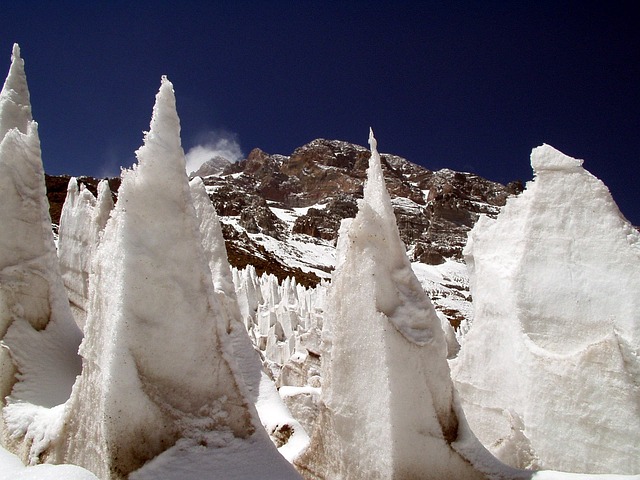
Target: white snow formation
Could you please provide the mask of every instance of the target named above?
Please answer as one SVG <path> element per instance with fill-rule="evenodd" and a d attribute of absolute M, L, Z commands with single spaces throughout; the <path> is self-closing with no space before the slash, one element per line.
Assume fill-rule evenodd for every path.
<path fill-rule="evenodd" d="M 356 218 L 342 223 L 332 284 L 305 290 L 293 281 L 229 268 L 219 222 L 200 178 L 188 183 L 172 84 L 163 77 L 144 145 L 137 152 L 139 164 L 124 172 L 117 206 L 113 206 L 106 181 L 100 184 L 97 201 L 75 178 L 70 181 L 60 227 L 59 262 L 51 230 L 37 128 L 33 121 L 23 61 L 15 44 L 10 71 L 0 95 L 0 388 L 2 397 L 0 479 L 242 479 L 286 480 L 300 478 L 290 461 L 309 479 L 457 479 L 568 480 L 640 478 L 633 476 L 524 471 L 501 464 L 478 441 L 467 422 L 451 380 L 446 355 L 454 356 L 458 340 L 440 319 L 423 290 L 438 291 L 445 276 L 467 281 L 461 265 L 428 271 L 409 262 L 397 230 L 373 135 L 368 179 Z M 589 471 L 638 472 L 640 418 L 638 389 L 640 384 L 638 298 L 639 277 L 640 236 L 621 216 L 604 185 L 581 168 L 581 163 L 545 146 L 535 149 L 531 158 L 536 177 L 522 196 L 510 200 L 497 220 L 482 219 L 473 231 L 467 251 L 476 310 L 474 322 L 465 337 L 459 359 L 451 361 L 473 427 L 499 458 L 514 465 Z M 70 465 L 35 465 L 42 462 L 78 464 L 88 469 Z M 297 421 L 284 404 L 305 419 Z M 311 443 L 303 425 L 313 431 Z"/>
<path fill-rule="evenodd" d="M 471 232 L 465 253 L 470 272 L 475 318 L 452 370 L 469 423 L 481 441 L 505 462 L 518 467 L 541 467 L 574 472 L 640 474 L 640 234 L 623 218 L 605 185 L 582 167 L 582 161 L 567 156 L 545 144 L 532 150 L 531 163 L 536 177 L 519 197 L 510 198 L 497 219 L 481 218 Z"/>
<path fill-rule="evenodd" d="M 260 355 L 249 338 L 240 312 L 232 273 L 228 260 L 221 226 L 214 207 L 208 196 L 203 181 L 196 176 L 190 183 L 191 192 L 200 226 L 202 242 L 212 276 L 215 293 L 227 323 L 226 327 L 234 349 L 234 358 L 245 386 L 248 400 L 255 406 L 262 425 L 283 456 L 289 460 L 295 458 L 308 444 L 309 438 L 301 424 L 291 415 L 280 397 L 273 381 L 268 377 L 263 368 Z M 242 289 L 240 295 L 247 296 Z M 255 280 L 255 268 L 253 274 Z"/>
<path fill-rule="evenodd" d="M 72 177 L 69 182 L 66 198 L 61 213 L 58 244 L 58 254 L 62 278 L 68 294 L 70 305 L 78 326 L 83 330 L 86 319 L 91 259 L 99 241 L 99 235 L 104 228 L 114 204 L 107 180 L 102 180 L 98 186 L 98 200 L 85 186 L 82 182 L 79 186 L 77 178 Z"/>
<path fill-rule="evenodd" d="M 0 392 L 4 406 L 1 426 L 3 441 L 27 461 L 29 444 L 41 441 L 14 413 L 29 411 L 28 416 L 35 423 L 48 416 L 49 408 L 62 404 L 69 396 L 75 377 L 79 374 L 81 365 L 77 350 L 82 336 L 74 321 L 60 274 L 51 226 L 37 126 L 32 118 L 28 87 L 18 44 L 13 47 L 12 64 L 0 95 L 0 223 L 0 337 L 2 344 L 0 351 Z"/>
<path fill-rule="evenodd" d="M 264 274 L 258 277 L 253 266 L 241 271 L 234 270 L 234 281 L 245 324 L 252 340 L 265 356 L 269 369 L 277 380 L 281 379 L 280 372 L 284 364 L 290 360 L 296 353 L 307 352 L 319 356 L 320 333 L 322 326 L 322 307 L 326 286 L 323 282 L 312 288 L 308 289 L 297 284 L 294 278 L 287 277 L 281 284 L 273 274 Z M 280 384 L 293 385 L 285 382 Z"/>
<path fill-rule="evenodd" d="M 202 235 L 202 241 L 216 291 L 222 292 L 226 296 L 235 300 L 236 296 L 230 265 L 228 261 L 224 239 L 220 222 L 214 207 L 207 195 L 205 185 L 200 177 L 196 177 L 190 181 L 190 187 L 199 223 L 199 228 Z"/>
<path fill-rule="evenodd" d="M 107 224 L 93 260 L 85 334 L 80 350 L 83 360 L 82 375 L 76 384 L 65 415 L 65 440 L 58 448 L 59 460 L 81 465 L 103 478 L 124 478 L 141 467 L 135 478 L 146 478 L 150 474 L 164 478 L 181 476 L 172 471 L 174 452 L 211 446 L 217 450 L 243 440 L 272 448 L 276 467 L 279 456 L 265 434 L 255 432 L 261 426 L 252 406 L 247 400 L 233 355 L 228 329 L 229 323 L 217 299 L 186 174 L 172 84 L 163 77 L 154 108 L 150 130 L 137 154 L 139 163 L 131 170 L 123 172 L 118 201 Z M 163 452 L 167 453 L 148 466 L 144 464 Z"/>
<path fill-rule="evenodd" d="M 26 468 L 17 456 L 0 447 L 0 480 L 58 480 L 62 479 L 67 480 L 98 480 L 98 478 L 90 472 L 85 469 L 74 465 L 50 465 L 42 464 Z"/>
<path fill-rule="evenodd" d="M 398 232 L 388 193 L 385 186 L 375 140 L 370 134 L 371 155 L 367 180 L 357 216 L 341 229 L 338 243 L 337 264 L 327 298 L 323 334 L 330 347 L 323 354 L 323 387 L 319 418 L 308 450 L 295 462 L 306 478 L 343 479 L 484 478 L 450 445 L 458 439 L 459 419 L 454 407 L 454 393 L 446 357 L 446 343 L 440 320 L 413 272 Z"/>

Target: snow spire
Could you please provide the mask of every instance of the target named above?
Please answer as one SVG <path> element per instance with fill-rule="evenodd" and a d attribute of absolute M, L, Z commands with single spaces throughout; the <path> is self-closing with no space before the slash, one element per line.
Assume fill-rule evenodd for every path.
<path fill-rule="evenodd" d="M 581 166 L 583 161 L 569 157 L 548 145 L 533 148 L 530 161 L 536 177 L 518 197 L 510 197 L 496 218 L 482 217 L 471 230 L 464 254 L 469 268 L 475 320 L 451 369 L 471 427 L 483 443 L 512 466 L 525 467 L 534 459 L 542 467 L 573 472 L 632 474 L 640 472 L 640 413 L 637 393 L 640 382 L 640 233 L 623 217 L 605 185 Z M 505 439 L 504 432 L 521 432 Z"/>
<path fill-rule="evenodd" d="M 145 163 L 152 164 L 159 161 L 165 162 L 167 167 L 172 168 L 182 173 L 186 170 L 184 153 L 181 144 L 180 129 L 180 122 L 177 112 L 175 95 L 172 83 L 163 75 L 161 79 L 161 85 L 157 94 L 150 124 L 150 130 L 145 133 L 143 146 L 135 152 L 141 168 Z"/>
<path fill-rule="evenodd" d="M 377 141 L 374 136 L 373 130 L 370 127 L 369 141 L 371 152 L 367 174 L 367 180 L 364 187 L 364 201 L 380 215 L 387 217 L 393 214 L 390 198 L 386 188 L 384 176 L 382 168 L 380 155 L 377 149 Z"/>
<path fill-rule="evenodd" d="M 67 193 L 60 217 L 58 248 L 58 255 L 62 277 L 68 293 L 73 314 L 79 327 L 83 330 L 86 317 L 91 259 L 98 245 L 101 233 L 105 226 L 110 213 L 114 206 L 107 180 L 103 180 L 98 183 L 98 199 L 86 188 L 84 183 L 79 184 L 76 178 L 72 177 L 69 182 Z"/>
<path fill-rule="evenodd" d="M 534 174 L 545 171 L 571 171 L 578 172 L 582 171 L 583 160 L 573 158 L 561 152 L 548 144 L 544 144 L 533 149 L 531 155 L 531 164 Z"/>
<path fill-rule="evenodd" d="M 79 328 L 83 329 L 86 316 L 86 304 L 88 296 L 88 287 L 90 256 L 95 237 L 92 219 L 96 201 L 95 197 L 83 184 L 79 184 L 76 178 L 72 177 L 69 181 L 65 201 L 63 205 L 60 217 L 58 248 L 58 255 L 61 273 L 67 292 L 74 317 Z"/>
<path fill-rule="evenodd" d="M 400 238 L 390 197 L 386 187 L 376 140 L 370 128 L 369 142 L 371 147 L 371 153 L 364 190 L 364 197 L 359 207 L 361 212 L 360 216 L 370 225 L 377 225 L 377 229 L 371 229 L 371 236 L 367 241 L 372 244 L 368 249 L 368 254 L 373 256 L 374 260 L 382 274 L 374 284 L 378 290 L 376 292 L 376 300 L 378 307 L 408 340 L 422 345 L 433 339 L 433 332 L 441 330 L 440 323 L 428 299 L 422 305 L 430 315 L 408 311 L 398 310 L 398 306 L 403 304 L 403 301 L 413 297 L 416 289 L 423 291 L 414 275 L 412 280 L 393 283 L 388 273 L 395 269 L 411 269 L 404 244 Z M 348 236 L 353 237 L 354 232 Z M 395 291 L 397 295 L 390 294 Z"/>
<path fill-rule="evenodd" d="M 94 212 L 94 220 L 99 232 L 102 231 L 106 225 L 110 214 L 113 209 L 114 204 L 108 180 L 104 179 L 98 183 L 98 192 L 95 211 Z"/>
<path fill-rule="evenodd" d="M 85 334 L 80 350 L 83 360 L 83 371 L 75 386 L 67 411 L 67 437 L 61 449 L 65 461 L 82 465 L 105 479 L 123 478 L 164 451 L 171 458 L 170 446 L 181 440 L 181 448 L 193 446 L 201 453 L 204 445 L 213 440 L 218 449 L 250 438 L 277 453 L 261 426 L 253 404 L 249 403 L 240 371 L 235 361 L 228 329 L 230 322 L 214 288 L 185 169 L 179 134 L 179 124 L 171 83 L 163 77 L 154 108 L 150 129 L 137 153 L 139 165 L 123 172 L 118 200 L 104 230 L 93 260 Z M 161 473 L 152 478 L 166 478 Z"/>
<path fill-rule="evenodd" d="M 22 133 L 26 134 L 29 123 L 32 121 L 32 116 L 29 92 L 24 67 L 24 60 L 21 58 L 19 45 L 16 42 L 13 46 L 11 65 L 0 95 L 0 140 L 11 128 L 18 128 Z"/>
<path fill-rule="evenodd" d="M 458 439 L 460 418 L 455 411 L 453 388 L 446 358 L 446 344 L 439 318 L 414 273 L 400 238 L 383 174 L 375 137 L 370 130 L 371 154 L 364 195 L 355 218 L 342 224 L 338 238 L 337 264 L 326 300 L 323 337 L 331 346 L 322 356 L 323 382 L 319 417 L 308 449 L 295 462 L 307 478 L 340 478 L 359 479 L 382 478 L 481 478 L 471 464 L 452 449 L 451 444 Z"/>
<path fill-rule="evenodd" d="M 203 237 L 203 245 L 210 268 L 215 289 L 230 298 L 236 299 L 236 294 L 222 230 L 217 213 L 207 193 L 203 180 L 199 177 L 195 177 L 190 182 L 190 188 L 200 225 L 200 231 Z"/>
<path fill-rule="evenodd" d="M 0 349 L 0 399 L 8 404 L 3 408 L 0 430 L 13 424 L 12 413 L 15 409 L 45 409 L 63 403 L 69 396 L 75 377 L 79 374 L 80 360 L 77 354 L 81 333 L 74 322 L 60 272 L 51 226 L 37 126 L 32 119 L 24 66 L 18 46 L 14 45 L 12 64 L 0 96 L 0 226 L 0 313 L 0 338 L 4 348 Z M 27 451 L 34 436 L 25 433 L 30 427 L 22 425 L 17 431 L 0 431 L 1 436 L 14 438 L 16 447 Z"/>

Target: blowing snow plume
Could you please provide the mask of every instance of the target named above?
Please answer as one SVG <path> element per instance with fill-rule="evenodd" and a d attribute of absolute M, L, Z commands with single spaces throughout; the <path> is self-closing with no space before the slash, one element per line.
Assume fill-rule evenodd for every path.
<path fill-rule="evenodd" d="M 204 177 L 221 171 L 226 165 L 240 160 L 244 157 L 236 134 L 223 130 L 215 130 L 200 136 L 198 144 L 187 151 L 186 156 L 186 172 L 191 176 L 199 176 Z"/>
<path fill-rule="evenodd" d="M 481 218 L 471 232 L 465 253 L 469 267 L 475 319 L 452 371 L 470 424 L 482 442 L 504 461 L 518 467 L 535 466 L 575 472 L 640 474 L 640 235 L 620 213 L 606 186 L 582 167 L 582 161 L 567 156 L 545 144 L 532 150 L 531 163 L 536 177 L 519 197 L 510 198 L 497 219 Z"/>
<path fill-rule="evenodd" d="M 343 222 L 338 242 L 337 261 L 326 303 L 323 338 L 328 345 L 323 354 L 323 387 L 319 419 L 308 450 L 295 462 L 305 477 L 311 479 L 443 479 L 454 478 L 477 479 L 483 477 L 471 464 L 454 450 L 451 444 L 458 439 L 459 419 L 454 407 L 454 394 L 446 358 L 446 343 L 440 320 L 413 272 L 398 232 L 389 196 L 385 186 L 375 140 L 372 131 L 370 136 L 371 154 L 364 195 L 355 219 Z"/>

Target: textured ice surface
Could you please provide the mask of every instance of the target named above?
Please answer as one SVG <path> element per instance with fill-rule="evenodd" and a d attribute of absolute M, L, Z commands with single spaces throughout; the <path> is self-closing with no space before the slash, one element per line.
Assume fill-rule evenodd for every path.
<path fill-rule="evenodd" d="M 137 152 L 139 164 L 129 171 L 124 172 L 117 205 L 106 227 L 93 263 L 88 313 L 81 353 L 83 357 L 83 374 L 75 386 L 67 417 L 68 430 L 63 459 L 86 467 L 102 478 L 119 478 L 138 468 L 181 438 L 193 439 L 212 431 L 224 431 L 233 437 L 246 438 L 256 430 L 251 412 L 238 384 L 232 361 L 226 321 L 217 303 L 185 171 L 172 83 L 163 78 L 154 109 L 150 130 L 145 136 L 145 143 Z"/>
<path fill-rule="evenodd" d="M 71 307 L 78 326 L 83 329 L 86 317 L 86 305 L 88 297 L 89 277 L 89 267 L 92 251 L 97 240 L 93 227 L 93 213 L 96 203 L 96 198 L 82 183 L 79 187 L 76 177 L 72 177 L 69 182 L 66 198 L 61 213 L 58 244 L 58 253 L 62 277 L 68 294 Z"/>
<path fill-rule="evenodd" d="M 35 431 L 29 431 L 20 420 L 24 415 L 12 416 L 13 407 L 32 409 L 32 414 L 60 404 L 68 399 L 73 382 L 80 369 L 80 359 L 76 353 L 82 335 L 73 320 L 59 270 L 47 202 L 37 125 L 31 118 L 31 109 L 23 61 L 15 44 L 11 67 L 0 96 L 0 338 L 4 344 L 0 351 L 0 397 L 5 405 L 0 430 L 11 436 L 11 447 L 24 453 L 23 460 L 27 460 L 30 442 L 40 436 Z M 21 426 L 17 431 L 10 430 L 15 423 Z"/>
<path fill-rule="evenodd" d="M 203 240 L 203 245 L 208 262 L 211 271 L 215 289 L 228 297 L 235 299 L 236 295 L 230 266 L 228 260 L 224 239 L 219 219 L 212 203 L 206 192 L 205 185 L 200 177 L 195 177 L 190 183 L 190 188 L 199 222 L 199 229 L 202 235 Z"/>
<path fill-rule="evenodd" d="M 536 466 L 568 471 L 598 473 L 638 473 L 640 469 L 640 362 L 640 235 L 621 215 L 605 185 L 582 168 L 581 163 L 546 145 L 534 149 L 531 156 L 535 177 L 521 196 L 510 199 L 497 219 L 482 218 L 471 232 L 466 250 L 475 310 L 475 321 L 465 340 L 453 371 L 471 427 L 481 440 L 505 461 L 518 466 Z"/>
<path fill-rule="evenodd" d="M 98 199 L 82 184 L 79 185 L 76 178 L 72 177 L 69 182 L 67 193 L 61 214 L 59 230 L 58 253 L 61 273 L 67 292 L 74 317 L 79 327 L 83 330 L 86 319 L 91 259 L 98 245 L 101 231 L 105 228 L 110 212 L 113 208 L 113 202 L 107 180 L 102 180 L 98 186 Z"/>
<path fill-rule="evenodd" d="M 294 479 L 299 475 L 282 459 L 259 426 L 251 404 L 256 403 L 264 426 L 288 435 L 283 426 L 297 428 L 261 367 L 240 322 L 240 308 L 224 308 L 219 300 L 230 297 L 224 263 L 213 253 L 221 242 L 212 223 L 209 240 L 197 230 L 209 213 L 195 215 L 192 202 L 198 194 L 187 187 L 171 84 L 164 80 L 144 147 L 139 151 L 140 165 L 125 175 L 121 204 L 105 234 L 106 242 L 90 271 L 87 335 L 83 350 L 86 367 L 69 403 L 63 405 L 79 367 L 75 350 L 80 336 L 68 308 L 55 256 L 44 192 L 37 127 L 31 117 L 23 63 L 15 45 L 12 66 L 0 98 L 0 316 L 4 345 L 0 377 L 10 396 L 2 413 L 6 429 L 3 441 L 31 462 L 75 459 L 96 467 L 102 478 L 119 478 L 158 451 L 163 451 L 129 478 Z M 492 479 L 639 479 L 631 476 L 529 472 L 504 467 L 478 445 L 450 388 L 438 319 L 428 311 L 422 321 L 415 315 L 424 303 L 399 256 L 380 183 L 372 182 L 358 218 L 341 228 L 336 287 L 326 325 L 327 363 L 322 428 L 303 466 L 323 478 L 445 478 L 474 478 L 479 470 Z M 625 222 L 616 222 L 607 192 L 588 180 L 571 194 L 580 200 L 585 192 L 606 208 L 590 205 L 581 217 L 605 218 L 603 228 L 593 222 L 587 230 L 558 210 L 560 221 L 586 237 L 594 230 L 608 251 L 577 242 L 585 256 L 563 248 L 567 238 L 545 247 L 546 235 L 531 237 L 544 246 L 524 245 L 537 257 L 523 263 L 505 261 L 492 272 L 483 261 L 487 245 L 472 248 L 475 272 L 487 273 L 488 295 L 475 275 L 473 288 L 489 297 L 508 292 L 503 283 L 517 276 L 515 299 L 507 298 L 507 308 L 525 316 L 529 308 L 542 318 L 556 318 L 579 305 L 581 315 L 589 311 L 568 291 L 554 292 L 573 281 L 599 291 L 597 316 L 608 311 L 604 327 L 595 321 L 582 331 L 578 320 L 568 328 L 526 317 L 515 330 L 490 329 L 485 344 L 497 345 L 496 358 L 476 357 L 495 376 L 513 374 L 499 362 L 514 360 L 529 369 L 519 408 L 501 409 L 507 428 L 496 449 L 501 456 L 535 463 L 542 448 L 533 441 L 546 420 L 559 423 L 543 444 L 574 459 L 600 442 L 612 444 L 611 457 L 619 444 L 638 445 L 637 438 L 625 431 L 614 434 L 596 427 L 626 423 L 637 433 L 637 412 L 619 400 L 638 394 L 638 321 L 624 316 L 638 306 L 616 293 L 613 280 L 622 276 L 626 288 L 637 291 L 637 259 L 638 233 Z M 268 314 L 280 324 L 279 334 L 292 334 L 295 321 L 300 326 L 313 303 L 291 283 L 258 282 L 247 270 L 239 283 L 247 315 L 263 300 L 282 309 Z M 24 467 L 19 458 L 0 447 L 0 479 L 97 478 L 85 470 L 72 465 Z M 533 161 L 538 183 L 547 174 L 584 175 L 581 163 L 544 146 Z M 102 183 L 92 216 L 101 231 L 111 210 Z M 305 437 L 294 431 L 280 451 L 293 460 L 304 446 Z M 582 267 L 595 257 L 606 263 L 583 274 L 574 268 L 565 276 L 566 258 Z M 559 432 L 565 417 L 582 421 L 587 431 Z M 551 415 L 537 425 L 527 400 L 548 409 Z M 550 194 L 534 211 L 558 206 L 557 198 Z M 505 306 L 499 301 L 484 307 L 491 316 Z M 535 298 L 552 297 L 555 304 L 536 307 Z M 613 242 L 605 232 L 623 233 L 626 242 Z M 542 279 L 548 274 L 557 281 L 546 292 Z M 539 267 L 540 259 L 550 253 L 556 261 Z M 477 246 L 491 237 L 475 232 Z M 558 400 L 572 407 L 557 414 Z M 569 331 L 573 336 L 560 342 L 556 337 Z M 20 373 L 14 386 L 14 362 Z M 506 238 L 515 233 L 495 230 Z M 170 214 L 172 222 L 158 222 Z M 515 354 L 504 353 L 515 344 Z M 398 288 L 395 297 L 386 288 Z M 85 273 L 87 261 L 77 271 Z"/>
<path fill-rule="evenodd" d="M 480 474 L 450 446 L 458 437 L 459 418 L 454 409 L 454 396 L 446 356 L 446 344 L 440 320 L 413 273 L 398 232 L 381 171 L 375 141 L 371 134 L 370 141 L 372 152 L 364 198 L 355 219 L 342 225 L 338 242 L 337 265 L 327 297 L 323 335 L 328 348 L 323 352 L 323 387 L 319 418 L 309 448 L 296 463 L 307 478 L 344 479 L 433 478 L 481 478 Z"/>
<path fill-rule="evenodd" d="M 1 93 L 0 94 L 0 138 L 4 137 L 9 130 L 16 128 L 25 135 L 28 131 L 29 125 L 32 121 L 32 116 L 30 98 L 24 67 L 24 60 L 21 58 L 19 45 L 14 43 L 12 53 L 12 62 Z"/>
<path fill-rule="evenodd" d="M 256 408 L 261 424 L 272 439 L 276 440 L 281 454 L 289 460 L 295 458 L 308 443 L 308 436 L 298 421 L 294 419 L 280 398 L 274 383 L 263 370 L 259 353 L 255 350 L 244 324 L 238 303 L 232 274 L 227 257 L 223 235 L 217 215 L 201 179 L 197 177 L 190 182 L 190 188 L 199 222 L 203 248 L 208 262 L 217 300 L 223 316 L 226 320 L 230 340 L 233 347 L 233 356 L 245 388 L 244 395 Z M 276 467 L 282 460 L 277 457 L 273 448 L 265 448 L 258 439 L 254 439 L 255 446 L 264 450 L 261 455 L 266 455 L 271 450 L 272 461 Z M 262 443 L 266 441 L 266 435 L 262 435 Z M 286 432 L 285 436 L 279 432 Z"/>

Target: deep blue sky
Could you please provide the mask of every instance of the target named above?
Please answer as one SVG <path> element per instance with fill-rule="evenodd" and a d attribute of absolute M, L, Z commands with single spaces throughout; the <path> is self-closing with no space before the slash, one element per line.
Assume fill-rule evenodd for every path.
<path fill-rule="evenodd" d="M 373 126 L 381 151 L 394 153 L 432 169 L 447 168 L 470 171 L 500 182 L 532 179 L 529 158 L 531 148 L 546 142 L 572 156 L 585 159 L 585 167 L 607 184 L 625 215 L 637 226 L 640 222 L 637 188 L 640 168 L 640 19 L 634 2 L 467 2 L 215 2 L 211 1 L 117 2 L 20 1 L 0 8 L 0 71 L 3 77 L 8 69 L 12 43 L 19 42 L 25 60 L 34 116 L 39 123 L 45 169 L 48 173 L 99 176 L 118 174 L 120 166 L 131 166 L 149 121 L 161 74 L 166 74 L 175 86 L 185 151 L 222 131 L 236 139 L 245 155 L 256 146 L 270 153 L 288 153 L 317 137 L 342 139 L 366 146 L 369 126 Z"/>

